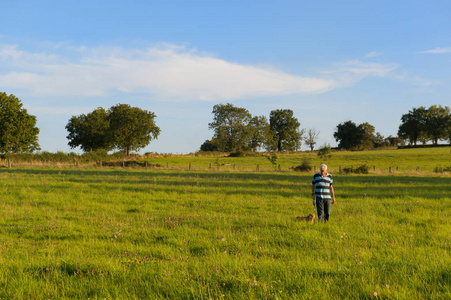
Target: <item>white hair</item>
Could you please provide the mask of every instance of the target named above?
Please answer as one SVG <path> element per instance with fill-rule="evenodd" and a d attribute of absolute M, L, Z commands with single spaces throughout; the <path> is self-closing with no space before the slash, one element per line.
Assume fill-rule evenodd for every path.
<path fill-rule="evenodd" d="M 325 164 L 321 164 L 320 166 L 320 170 L 327 170 L 327 165 Z"/>

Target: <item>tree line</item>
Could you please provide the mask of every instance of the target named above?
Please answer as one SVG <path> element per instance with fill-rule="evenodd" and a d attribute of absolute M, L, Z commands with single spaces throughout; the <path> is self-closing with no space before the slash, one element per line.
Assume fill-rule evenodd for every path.
<path fill-rule="evenodd" d="M 213 121 L 207 125 L 214 132 L 213 137 L 202 144 L 200 148 L 203 151 L 216 151 L 236 153 L 250 151 L 255 152 L 265 148 L 268 151 L 294 151 L 300 149 L 302 137 L 304 131 L 299 129 L 300 125 L 298 119 L 294 117 L 292 109 L 277 109 L 270 112 L 269 120 L 264 116 L 252 116 L 247 109 L 234 106 L 228 102 L 227 104 L 218 104 L 213 107 Z"/>
<path fill-rule="evenodd" d="M 448 140 L 451 144 L 451 114 L 449 106 L 442 107 L 441 105 L 433 105 L 428 108 L 422 106 L 418 108 L 413 108 L 406 114 L 402 115 L 401 120 L 401 124 L 398 131 L 398 136 L 412 144 L 416 146 L 418 141 L 425 144 L 430 140 L 435 145 L 437 145 L 439 140 Z"/>
<path fill-rule="evenodd" d="M 247 109 L 227 103 L 214 105 L 212 112 L 213 120 L 207 127 L 214 132 L 212 138 L 204 142 L 199 149 L 203 151 L 217 151 L 235 153 L 251 151 L 256 152 L 264 149 L 270 152 L 279 151 L 294 151 L 299 150 L 303 141 L 313 151 L 320 133 L 314 129 L 301 129 L 299 121 L 291 109 L 278 109 L 270 111 L 269 118 L 262 116 L 252 116 Z M 131 151 L 136 151 L 145 147 L 153 140 L 158 138 L 161 130 L 155 123 L 155 113 L 125 104 L 118 104 L 108 109 L 100 107 L 89 113 L 71 117 L 66 125 L 68 144 L 71 148 L 81 148 L 84 152 L 120 150 L 129 156 Z M 436 146 L 441 139 L 451 141 L 451 113 L 449 106 L 434 105 L 428 108 L 423 107 L 413 108 L 406 114 L 402 115 L 397 137 L 384 138 L 381 134 L 375 131 L 375 127 L 367 122 L 357 125 L 350 120 L 337 125 L 334 135 L 340 149 L 368 149 L 381 147 L 402 145 L 406 142 L 414 146 L 419 142 L 426 143 L 430 140 Z M 39 128 L 36 127 L 36 117 L 29 114 L 17 97 L 3 92 L 0 95 L 0 153 L 31 153 L 40 149 L 38 141 Z"/>

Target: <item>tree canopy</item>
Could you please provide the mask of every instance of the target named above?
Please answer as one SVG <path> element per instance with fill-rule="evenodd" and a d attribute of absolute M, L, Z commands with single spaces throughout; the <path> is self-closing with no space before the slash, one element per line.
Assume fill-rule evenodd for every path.
<path fill-rule="evenodd" d="M 109 150 L 116 148 L 124 151 L 128 157 L 131 150 L 138 150 L 148 145 L 152 139 L 156 139 L 160 133 L 160 129 L 155 123 L 155 114 L 137 107 L 132 107 L 127 104 L 118 104 L 108 109 L 98 108 L 92 112 L 86 115 L 74 116 L 70 119 L 66 127 L 69 133 L 68 137 L 70 148 L 75 148 L 79 146 L 85 152 L 96 150 Z"/>
<path fill-rule="evenodd" d="M 440 105 L 433 105 L 426 111 L 424 125 L 426 134 L 432 141 L 434 145 L 438 145 L 438 140 L 444 140 L 449 139 L 450 124 L 451 114 L 450 108 L 446 106 L 444 108 Z"/>
<path fill-rule="evenodd" d="M 277 145 L 277 151 L 294 151 L 299 149 L 301 145 L 302 137 L 304 130 L 299 130 L 300 124 L 298 119 L 294 117 L 292 110 L 288 109 L 278 109 L 270 112 L 270 129 L 274 134 L 275 141 Z"/>
<path fill-rule="evenodd" d="M 108 138 L 113 145 L 115 147 L 122 150 L 129 156 L 131 150 L 138 150 L 148 145 L 152 139 L 156 139 L 160 133 L 160 128 L 156 126 L 154 118 L 157 116 L 152 112 L 128 105 L 129 104 L 118 104 L 110 108 L 107 119 L 109 122 Z"/>
<path fill-rule="evenodd" d="M 409 140 L 410 143 L 416 145 L 418 140 L 419 140 L 426 135 L 425 130 L 425 126 L 424 121 L 425 123 L 426 107 L 420 107 L 418 108 L 414 108 L 406 114 L 402 115 L 401 120 L 401 125 L 399 126 L 398 135 L 405 140 Z"/>
<path fill-rule="evenodd" d="M 299 149 L 302 138 L 303 130 L 299 130 L 300 123 L 293 115 L 292 110 L 276 110 L 271 112 L 270 121 L 264 116 L 252 116 L 247 109 L 234 106 L 228 102 L 227 104 L 218 104 L 213 107 L 213 122 L 209 123 L 209 129 L 214 130 L 214 136 L 209 142 L 215 147 L 211 148 L 209 144 L 204 143 L 201 149 L 216 149 L 223 152 L 228 152 L 257 151 L 263 147 L 268 151 L 293 151 Z"/>
<path fill-rule="evenodd" d="M 399 126 L 398 135 L 405 140 L 408 140 L 410 144 L 416 145 L 418 141 L 425 143 L 429 140 L 432 140 L 433 144 L 437 145 L 439 140 L 449 140 L 451 143 L 451 112 L 448 106 L 443 107 L 440 105 L 433 105 L 428 108 L 422 106 L 418 108 L 413 108 L 406 114 L 402 115 L 401 120 L 401 125 Z"/>
<path fill-rule="evenodd" d="M 109 129 L 108 112 L 103 108 L 99 107 L 92 112 L 86 115 L 84 114 L 77 116 L 72 116 L 65 128 L 70 133 L 67 137 L 69 141 L 68 145 L 72 148 L 80 147 L 83 151 L 88 152 L 99 150 L 101 149 L 106 150 L 111 150 L 113 146 L 107 135 Z"/>
<path fill-rule="evenodd" d="M 358 126 L 353 122 L 349 120 L 338 125 L 337 126 L 336 130 L 333 135 L 335 139 L 338 143 L 338 148 L 349 149 L 353 149 L 357 148 L 361 143 L 364 133 L 364 129 Z"/>
<path fill-rule="evenodd" d="M 218 149 L 219 151 L 228 152 L 234 152 L 247 150 L 251 133 L 249 124 L 252 118 L 251 114 L 249 113 L 247 109 L 236 107 L 229 103 L 225 104 L 218 104 L 213 107 L 213 122 L 209 123 L 209 128 L 214 131 L 212 142 Z"/>
<path fill-rule="evenodd" d="M 28 113 L 19 99 L 12 94 L 8 95 L 3 92 L 0 95 L 0 153 L 7 153 L 32 152 L 40 149 L 38 142 L 38 138 L 39 130 L 36 126 L 36 117 Z"/>
<path fill-rule="evenodd" d="M 367 122 L 365 122 L 357 126 L 355 123 L 349 120 L 338 125 L 334 133 L 334 137 L 339 144 L 338 145 L 339 148 L 350 150 L 355 149 L 371 149 L 379 147 L 388 146 L 389 144 L 388 140 L 383 137 L 379 132 L 375 132 L 375 127 Z"/>

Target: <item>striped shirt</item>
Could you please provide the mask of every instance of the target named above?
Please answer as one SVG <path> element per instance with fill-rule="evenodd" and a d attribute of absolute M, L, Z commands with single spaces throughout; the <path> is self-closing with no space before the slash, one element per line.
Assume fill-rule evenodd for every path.
<path fill-rule="evenodd" d="M 315 193 L 316 197 L 321 199 L 330 200 L 331 198 L 331 194 L 330 190 L 333 183 L 332 175 L 328 174 L 327 175 L 323 177 L 320 172 L 315 174 L 312 181 L 312 185 L 315 185 Z"/>

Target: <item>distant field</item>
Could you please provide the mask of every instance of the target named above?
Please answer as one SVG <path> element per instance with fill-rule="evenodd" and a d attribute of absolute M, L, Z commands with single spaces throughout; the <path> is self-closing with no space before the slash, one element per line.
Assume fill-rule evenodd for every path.
<path fill-rule="evenodd" d="M 191 169 L 207 169 L 234 170 L 253 171 L 258 169 L 269 171 L 278 169 L 279 165 L 282 171 L 286 171 L 295 166 L 300 165 L 305 158 L 311 161 L 312 165 L 317 167 L 322 163 L 329 164 L 331 172 L 338 172 L 340 167 L 356 167 L 363 164 L 370 166 L 370 172 L 389 173 L 390 167 L 392 172 L 416 172 L 418 168 L 420 172 L 433 172 L 436 167 L 451 167 L 451 147 L 436 148 L 388 150 L 333 152 L 330 158 L 326 159 L 318 157 L 317 152 L 304 152 L 297 154 L 277 154 L 277 160 L 274 166 L 265 156 L 247 157 L 239 157 L 237 158 L 224 156 L 218 157 L 206 157 L 184 156 L 155 157 L 146 159 L 150 164 L 157 165 L 162 168 L 171 168 L 188 169 L 191 163 Z"/>
<path fill-rule="evenodd" d="M 432 174 L 428 176 L 383 174 L 363 175 L 334 175 L 338 203 L 332 206 L 331 222 L 310 224 L 295 222 L 293 217 L 314 212 L 310 197 L 310 175 L 291 172 L 232 172 L 113 168 L 94 169 L 2 168 L 0 172 L 0 299 L 300 299 L 451 299 L 451 192 L 450 177 Z M 337 153 L 328 161 L 331 166 L 350 160 L 346 153 Z M 420 151 L 414 163 L 424 163 L 431 157 Z M 361 152 L 362 157 L 377 164 L 377 159 L 369 156 L 370 152 Z M 286 167 L 298 159 L 286 156 Z"/>
<path fill-rule="evenodd" d="M 134 157 L 122 159 L 117 155 L 114 161 L 110 161 L 111 157 L 101 163 L 100 159 L 94 159 L 88 163 L 83 159 L 78 159 L 64 154 L 55 156 L 47 155 L 49 160 L 42 161 L 42 157 L 35 160 L 30 157 L 25 160 L 21 160 L 21 156 L 12 156 L 10 160 L 13 168 L 43 168 L 52 167 L 57 168 L 84 169 L 94 167 L 108 168 L 112 165 L 136 168 L 142 168 L 164 170 L 232 171 L 251 172 L 257 171 L 264 172 L 280 171 L 286 172 L 299 165 L 306 159 L 310 162 L 314 172 L 322 162 L 328 164 L 330 172 L 336 173 L 345 168 L 356 168 L 364 164 L 368 166 L 371 174 L 430 174 L 448 168 L 446 174 L 450 174 L 451 164 L 451 147 L 442 147 L 438 148 L 378 150 L 368 151 L 353 151 L 333 152 L 329 158 L 320 158 L 316 152 L 300 152 L 288 154 L 278 152 L 274 164 L 269 160 L 270 154 L 257 153 L 253 156 L 239 157 L 230 157 L 226 154 L 215 154 L 211 156 L 181 155 L 172 155 L 154 154 L 147 157 Z M 8 167 L 8 160 L 0 161 L 0 167 Z"/>

